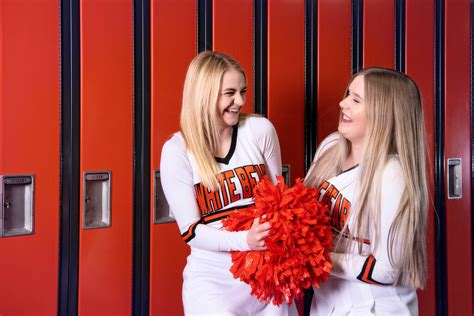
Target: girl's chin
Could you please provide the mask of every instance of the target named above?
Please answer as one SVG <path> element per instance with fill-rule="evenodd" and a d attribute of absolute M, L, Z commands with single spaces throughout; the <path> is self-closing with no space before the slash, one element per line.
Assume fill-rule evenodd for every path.
<path fill-rule="evenodd" d="M 239 113 L 233 114 L 235 113 L 225 113 L 224 116 L 224 122 L 228 125 L 232 126 L 236 124 L 238 121 L 239 117 Z"/>

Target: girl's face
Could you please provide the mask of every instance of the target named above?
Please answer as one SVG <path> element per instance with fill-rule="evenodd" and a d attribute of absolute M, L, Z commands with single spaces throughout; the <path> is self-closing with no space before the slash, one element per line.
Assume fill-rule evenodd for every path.
<path fill-rule="evenodd" d="M 228 128 L 231 128 L 238 123 L 239 114 L 246 100 L 246 84 L 243 75 L 238 71 L 232 68 L 231 68 L 224 73 L 221 81 L 219 97 L 218 96 L 217 106 L 219 122 L 218 122 L 221 132 Z"/>
<path fill-rule="evenodd" d="M 338 128 L 339 133 L 340 133 L 353 144 L 359 145 L 363 143 L 367 126 L 367 116 L 365 106 L 364 92 L 365 84 L 363 75 L 358 75 L 351 83 L 348 90 L 348 94 L 339 104 L 341 108 L 341 115 Z"/>

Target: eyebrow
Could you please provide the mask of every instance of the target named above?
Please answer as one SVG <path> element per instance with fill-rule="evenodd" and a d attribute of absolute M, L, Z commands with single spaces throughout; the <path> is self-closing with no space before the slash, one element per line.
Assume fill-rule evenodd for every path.
<path fill-rule="evenodd" d="M 237 89 L 233 88 L 227 88 L 223 90 L 223 92 L 230 91 L 237 91 Z M 245 86 L 241 88 L 240 91 L 247 90 L 247 86 Z"/>

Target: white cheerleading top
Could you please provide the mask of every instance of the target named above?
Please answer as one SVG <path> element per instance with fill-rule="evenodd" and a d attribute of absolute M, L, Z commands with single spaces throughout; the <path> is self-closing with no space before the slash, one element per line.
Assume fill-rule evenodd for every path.
<path fill-rule="evenodd" d="M 376 247 L 369 231 L 365 236 L 353 236 L 351 232 L 354 222 L 350 216 L 351 205 L 355 203 L 357 186 L 359 181 L 359 167 L 355 166 L 324 182 L 319 188 L 319 201 L 329 206 L 332 219 L 333 230 L 338 233 L 342 230 L 347 220 L 348 224 L 343 234 L 346 238 L 343 242 L 354 243 L 354 247 L 348 248 L 349 254 L 344 256 L 336 250 L 331 255 L 334 268 L 331 272 L 331 278 L 321 284 L 320 288 L 314 288 L 314 294 L 311 310 L 312 315 L 418 315 L 418 307 L 416 291 L 413 287 L 394 284 L 398 271 L 390 262 L 388 252 L 388 240 L 390 228 L 395 218 L 405 186 L 400 163 L 397 156 L 393 156 L 388 162 L 382 174 L 380 240 Z M 333 133 L 321 143 L 314 160 L 316 164 L 322 153 L 335 144 L 341 136 L 337 133 Z M 362 243 L 363 255 L 359 254 L 357 245 Z M 397 260 L 396 245 L 393 254 Z"/>
<path fill-rule="evenodd" d="M 231 266 L 230 251 L 250 251 L 247 241 L 248 231 L 230 232 L 223 229 L 221 220 L 237 209 L 253 204 L 253 190 L 257 183 L 267 174 L 275 184 L 277 175 L 281 175 L 281 157 L 279 144 L 276 132 L 273 126 L 265 117 L 249 116 L 233 128 L 231 147 L 227 156 L 223 158 L 216 158 L 222 176 L 218 191 L 212 192 L 201 183 L 193 156 L 187 149 L 181 132 L 176 133 L 163 146 L 161 160 L 161 178 L 164 192 L 172 213 L 177 221 L 182 237 L 191 248 L 183 275 L 183 304 L 186 315 L 204 314 L 209 315 L 289 315 L 288 305 L 284 304 L 278 307 L 260 302 L 250 294 L 251 290 L 247 284 L 233 278 L 229 270 Z M 291 310 L 295 311 L 294 303 Z"/>

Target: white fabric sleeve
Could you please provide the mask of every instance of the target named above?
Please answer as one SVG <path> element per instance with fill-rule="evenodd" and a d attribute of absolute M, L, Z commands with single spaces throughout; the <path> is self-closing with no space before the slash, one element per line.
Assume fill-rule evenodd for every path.
<path fill-rule="evenodd" d="M 382 177 L 381 198 L 381 214 L 380 241 L 377 249 L 373 250 L 371 254 L 366 256 L 355 254 L 332 253 L 331 258 L 334 266 L 331 274 L 337 277 L 350 280 L 357 280 L 361 282 L 374 284 L 387 285 L 393 284 L 398 273 L 398 269 L 392 265 L 389 259 L 389 234 L 390 228 L 396 216 L 401 198 L 404 191 L 405 187 L 400 165 L 398 159 L 391 159 L 386 166 Z M 396 250 L 399 248 L 395 245 L 393 255 L 395 260 L 398 256 Z"/>
<path fill-rule="evenodd" d="M 328 150 L 328 149 L 337 144 L 337 142 L 340 138 L 341 137 L 339 133 L 338 132 L 334 132 L 327 136 L 321 143 L 318 147 L 316 152 L 315 155 L 314 161 L 316 161 L 320 158 L 322 154 Z"/>
<path fill-rule="evenodd" d="M 318 147 L 315 154 L 314 158 L 308 171 L 305 178 L 305 180 L 307 176 L 311 174 L 312 170 L 315 166 L 316 163 L 324 152 L 333 146 L 337 144 L 337 142 L 341 136 L 338 132 L 334 132 L 325 138 Z"/>
<path fill-rule="evenodd" d="M 258 147 L 261 151 L 265 160 L 265 164 L 267 168 L 267 173 L 272 182 L 276 184 L 276 175 L 282 175 L 282 170 L 281 153 L 279 141 L 275 128 L 268 119 L 261 117 L 250 117 L 248 118 L 251 130 Z"/>
<path fill-rule="evenodd" d="M 179 141 L 176 136 L 166 142 L 162 150 L 160 166 L 161 181 L 165 195 L 171 211 L 176 220 L 183 238 L 190 246 L 207 250 L 218 251 L 246 251 L 250 250 L 247 241 L 247 237 L 248 231 L 230 232 L 223 229 L 214 228 L 204 224 L 200 224 L 201 217 L 200 212 L 195 196 L 192 169 L 184 145 L 184 141 Z"/>

